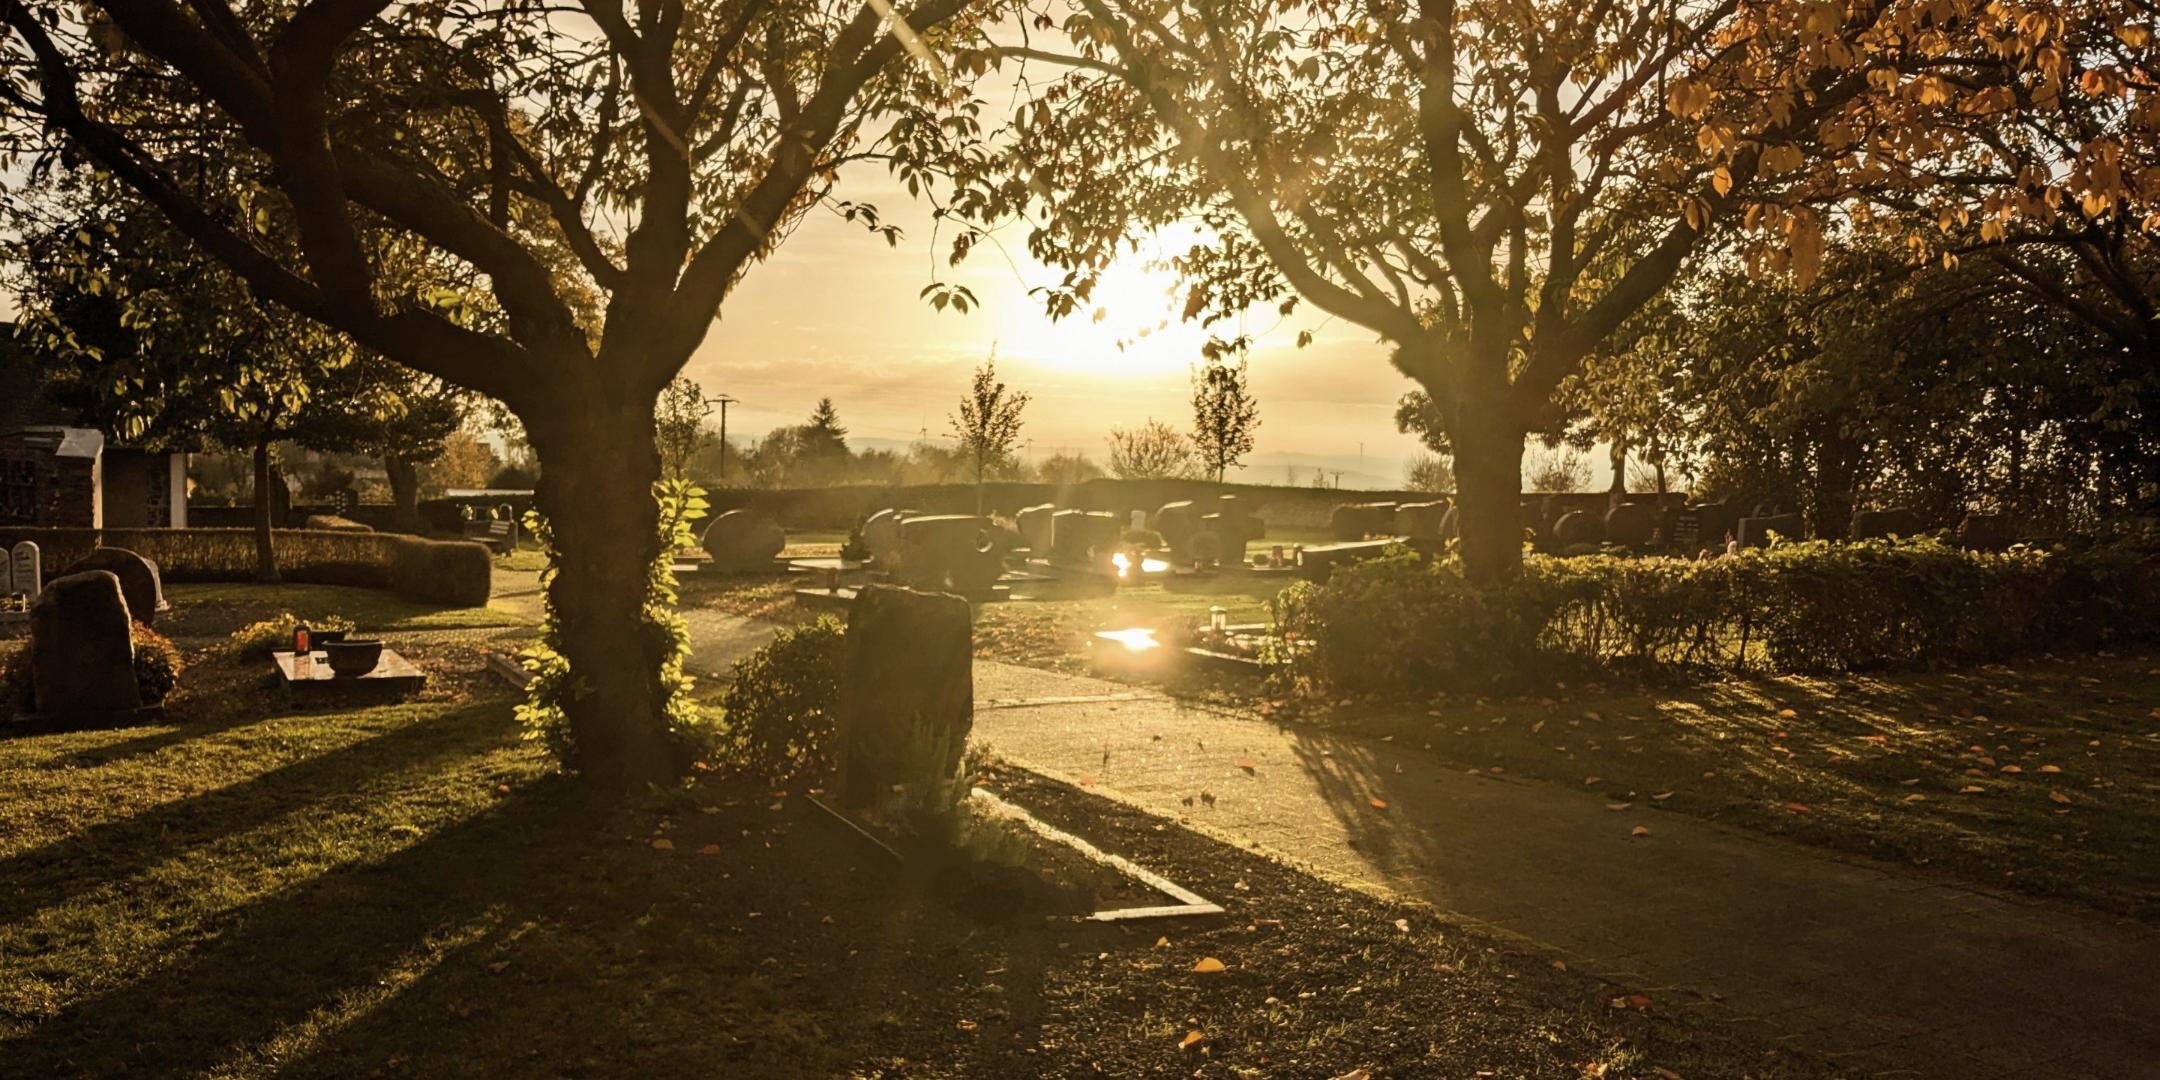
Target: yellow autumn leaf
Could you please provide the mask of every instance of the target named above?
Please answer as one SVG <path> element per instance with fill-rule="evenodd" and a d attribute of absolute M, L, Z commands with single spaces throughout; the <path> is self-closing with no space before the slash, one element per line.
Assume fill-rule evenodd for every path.
<path fill-rule="evenodd" d="M 1193 966 L 1192 972 L 1199 974 L 1211 974 L 1222 973 L 1226 971 L 1226 965 L 1220 959 L 1213 957 L 1204 957 Z"/>
<path fill-rule="evenodd" d="M 1205 1040 L 1205 1036 L 1199 1030 L 1191 1030 L 1178 1044 L 1180 1049 L 1188 1049 Z"/>

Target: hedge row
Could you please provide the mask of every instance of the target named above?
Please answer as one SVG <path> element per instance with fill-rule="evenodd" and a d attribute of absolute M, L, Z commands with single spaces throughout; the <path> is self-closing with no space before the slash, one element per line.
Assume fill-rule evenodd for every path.
<path fill-rule="evenodd" d="M 2160 557 L 2150 545 L 2118 545 L 2077 552 L 2023 548 L 1991 554 L 1922 541 L 1784 544 L 1702 562 L 1660 558 L 1527 558 L 1520 579 L 1495 589 L 1470 586 L 1453 560 L 1427 563 L 1407 552 L 1338 570 L 1327 585 L 1296 584 L 1277 600 L 1277 622 L 1291 642 L 1287 671 L 1344 692 L 1415 696 L 1436 690 L 1569 677 L 1611 668 L 1799 673 L 1969 664 L 2160 637 Z"/>
<path fill-rule="evenodd" d="M 484 606 L 491 590 L 492 559 L 484 545 L 459 541 L 432 541 L 404 535 L 333 530 L 273 530 L 273 540 L 281 577 L 291 582 L 361 586 L 389 590 L 415 600 L 463 606 Z M 127 548 L 157 563 L 162 580 L 173 582 L 251 581 L 255 568 L 255 535 L 251 529 L 120 529 L 0 528 L 0 547 L 11 547 L 22 539 L 38 543 L 43 570 L 50 577 L 100 546 Z"/>

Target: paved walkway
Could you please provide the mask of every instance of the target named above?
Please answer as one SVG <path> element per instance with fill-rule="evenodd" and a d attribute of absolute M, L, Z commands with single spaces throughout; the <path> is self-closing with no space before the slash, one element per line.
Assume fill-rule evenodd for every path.
<path fill-rule="evenodd" d="M 1664 1008 L 1701 1008 L 1845 1060 L 1859 1074 L 1944 1077 L 2160 1077 L 2160 934 L 2145 926 L 1982 891 L 1886 865 L 1854 861 L 1642 806 L 1614 813 L 1596 796 L 1458 772 L 1419 751 L 1187 704 L 1116 683 L 978 661 L 976 736 L 1010 759 L 1067 779 L 1089 778 L 1092 789 L 1303 861 L 1337 877 L 1375 884 L 1550 947 L 1574 969 L 1602 975 Z"/>

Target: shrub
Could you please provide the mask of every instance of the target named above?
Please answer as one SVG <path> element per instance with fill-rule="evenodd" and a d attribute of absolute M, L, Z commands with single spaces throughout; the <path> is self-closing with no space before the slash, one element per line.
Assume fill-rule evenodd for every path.
<path fill-rule="evenodd" d="M 140 699 L 144 705 L 154 705 L 163 701 L 175 687 L 185 667 L 181 654 L 171 641 L 140 622 L 133 622 L 129 628 L 133 650 L 133 669 Z M 27 644 L 10 657 L 4 669 L 0 669 L 0 715 L 29 715 L 36 712 L 32 646 Z"/>
<path fill-rule="evenodd" d="M 2090 647 L 2160 636 L 2160 557 L 2147 541 L 2120 542 L 2077 552 L 2020 547 L 1999 553 L 1968 551 L 1925 540 L 1782 544 L 1713 560 L 1529 557 L 1518 579 L 1487 589 L 1467 583 L 1453 560 L 1425 564 L 1407 552 L 1338 569 L 1327 586 L 1295 585 L 1277 600 L 1277 630 L 1302 647 L 1282 651 L 1292 679 L 1342 692 L 1412 696 L 1442 689 L 1561 676 L 1599 667 L 1815 672 L 1987 662 L 2064 647 Z"/>
<path fill-rule="evenodd" d="M 780 632 L 773 641 L 734 665 L 734 680 L 722 696 L 723 726 L 720 753 L 733 768 L 777 782 L 822 771 L 830 765 L 831 735 L 839 703 L 844 627 L 827 614 L 817 621 Z"/>
<path fill-rule="evenodd" d="M 486 606 L 491 590 L 493 557 L 484 545 L 459 541 L 437 541 L 399 535 L 391 548 L 389 575 L 394 591 L 408 598 L 463 607 Z"/>
<path fill-rule="evenodd" d="M 286 611 L 274 617 L 247 625 L 231 633 L 229 639 L 231 647 L 238 656 L 247 659 L 266 659 L 276 650 L 290 647 L 295 631 L 302 621 L 292 613 Z M 305 622 L 314 633 L 348 633 L 355 629 L 355 624 L 340 615 L 326 615 Z"/>

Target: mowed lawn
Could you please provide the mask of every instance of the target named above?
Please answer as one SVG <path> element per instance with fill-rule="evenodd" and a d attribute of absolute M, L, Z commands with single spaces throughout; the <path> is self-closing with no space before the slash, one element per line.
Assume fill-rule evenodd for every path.
<path fill-rule="evenodd" d="M 1514 698 L 1439 697 L 1420 710 L 1351 701 L 1270 709 L 1275 715 L 1367 733 L 1421 748 L 1497 780 L 1530 779 L 1578 789 L 1620 810 L 1670 810 L 1958 875 L 1981 884 L 2079 901 L 2107 911 L 2160 922 L 2160 653 L 2045 658 L 1966 671 L 1892 673 L 1825 678 L 1738 678 L 1697 686 L 1657 690 L 1582 684 Z"/>

